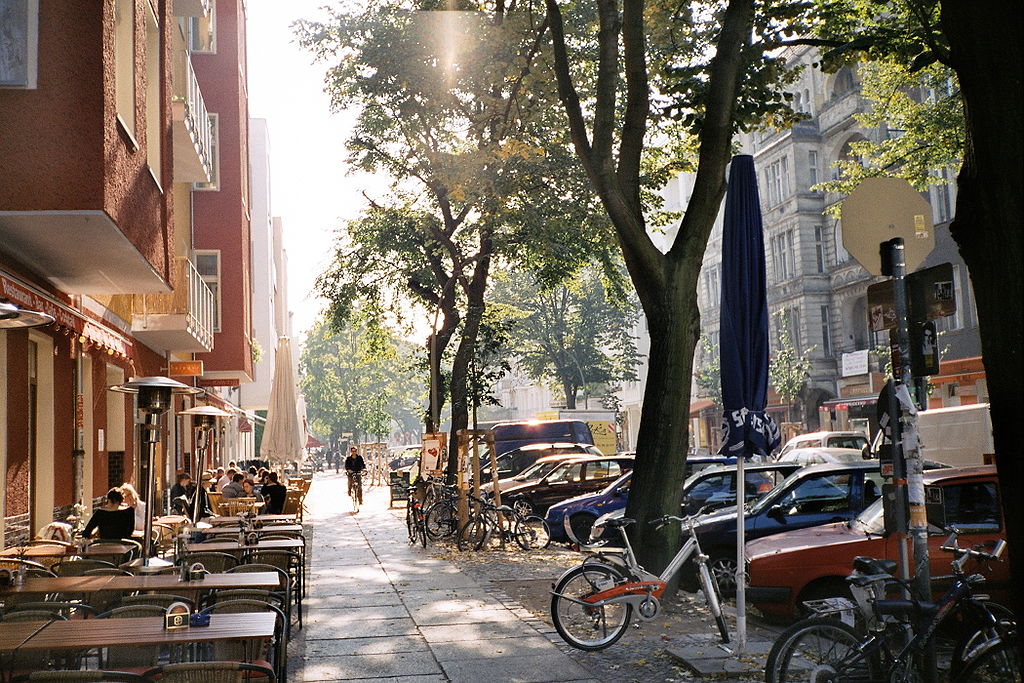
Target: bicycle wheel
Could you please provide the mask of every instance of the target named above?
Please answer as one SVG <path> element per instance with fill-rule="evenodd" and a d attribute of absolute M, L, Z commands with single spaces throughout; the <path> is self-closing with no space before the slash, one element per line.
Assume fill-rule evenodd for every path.
<path fill-rule="evenodd" d="M 969 661 L 961 674 L 955 680 L 960 683 L 1019 683 L 1022 679 L 1019 645 L 1015 638 L 998 638 L 979 648 L 974 658 Z"/>
<path fill-rule="evenodd" d="M 407 509 L 406 519 L 408 538 L 410 543 L 416 543 L 418 534 L 416 517 L 417 513 L 415 509 L 417 505 L 411 498 L 407 500 Z"/>
<path fill-rule="evenodd" d="M 457 547 L 460 551 L 472 549 L 476 549 L 482 545 L 490 535 L 490 530 L 485 516 L 480 514 L 474 514 L 469 519 L 457 532 Z"/>
<path fill-rule="evenodd" d="M 458 521 L 455 508 L 449 503 L 445 501 L 440 501 L 430 506 L 425 515 L 426 528 L 426 532 L 429 538 L 433 540 L 437 540 L 445 538 L 456 532 Z"/>
<path fill-rule="evenodd" d="M 823 681 L 847 683 L 877 681 L 880 667 L 871 663 L 869 654 L 859 651 L 862 639 L 852 627 L 835 619 L 814 618 L 798 622 L 782 633 L 776 640 L 768 656 L 765 680 L 769 683 L 788 683 L 798 681 Z"/>
<path fill-rule="evenodd" d="M 618 570 L 604 565 L 584 564 L 573 569 L 563 575 L 554 588 L 551 601 L 551 615 L 557 632 L 571 646 L 588 651 L 600 650 L 614 644 L 626 631 L 630 622 L 631 606 L 622 602 L 601 606 L 581 604 L 586 598 L 627 580 Z"/>
<path fill-rule="evenodd" d="M 416 520 L 417 524 L 417 537 L 423 548 L 427 548 L 427 538 L 426 523 L 422 508 L 417 511 L 418 512 Z"/>
<path fill-rule="evenodd" d="M 524 518 L 517 519 L 514 526 L 513 535 L 517 544 L 524 550 L 537 549 L 544 549 L 550 544 L 551 538 L 550 530 L 546 521 L 538 516 L 529 516 Z"/>
<path fill-rule="evenodd" d="M 960 635 L 953 647 L 950 663 L 950 672 L 954 677 L 960 672 L 969 660 L 979 653 L 988 642 L 1002 636 L 1015 629 L 1015 617 L 1012 611 L 998 603 L 990 602 L 981 603 L 984 610 L 994 618 L 996 624 L 988 623 L 981 625 L 977 623 L 979 619 L 968 619 L 966 623 L 955 624 Z"/>

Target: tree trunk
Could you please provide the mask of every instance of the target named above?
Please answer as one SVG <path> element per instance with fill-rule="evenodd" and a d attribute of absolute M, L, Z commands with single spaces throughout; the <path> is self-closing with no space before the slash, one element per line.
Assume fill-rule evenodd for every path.
<path fill-rule="evenodd" d="M 469 428 L 469 369 L 475 350 L 475 346 L 484 309 L 481 292 L 479 300 L 470 302 L 467 308 L 462 332 L 452 365 L 450 388 L 451 396 L 451 433 L 449 437 L 449 478 L 454 479 L 454 474 L 457 470 L 458 456 L 458 431 Z"/>
<path fill-rule="evenodd" d="M 638 522 L 630 531 L 641 561 L 650 571 L 661 572 L 679 547 L 679 526 L 673 524 L 658 531 L 647 522 L 666 513 L 679 515 L 688 444 L 691 369 L 700 332 L 695 283 L 700 262 L 695 265 L 684 263 L 676 264 L 662 298 L 656 307 L 644 306 L 649 324 L 651 344 L 642 415 L 636 450 L 636 460 L 631 490 L 644 492 L 639 496 L 630 496 L 626 515 Z"/>
<path fill-rule="evenodd" d="M 1019 421 L 1024 409 L 1021 381 L 1024 375 L 1021 359 L 1024 346 L 1022 305 L 1024 265 L 1022 261 L 1022 238 L 1024 167 L 1022 132 L 1024 121 L 1020 0 L 982 3 L 942 2 L 942 26 L 950 45 L 952 64 L 957 73 L 964 105 L 967 131 L 963 165 L 959 174 L 956 215 L 950 230 L 970 271 L 975 294 L 988 387 L 1003 512 L 1009 538 L 1011 570 L 1015 582 L 1024 578 L 1024 499 L 1016 490 L 1024 478 L 1024 459 L 1020 455 Z M 1024 615 L 1024 591 L 1014 591 L 1015 613 Z"/>
<path fill-rule="evenodd" d="M 576 387 L 572 381 L 563 377 L 562 382 L 565 399 L 566 409 L 569 410 L 573 410 L 577 408 L 576 399 Z"/>
<path fill-rule="evenodd" d="M 438 424 L 434 424 L 432 418 L 432 407 L 429 394 L 425 422 L 427 433 L 434 433 L 440 430 L 441 414 L 445 401 L 446 393 L 441 370 L 443 355 L 457 327 L 459 321 L 459 317 L 452 304 L 451 310 L 444 310 L 442 327 L 435 334 L 435 340 L 436 352 L 430 362 L 432 366 L 427 370 L 436 374 L 439 384 L 437 389 L 438 395 Z M 428 359 L 430 354 L 428 348 Z"/>

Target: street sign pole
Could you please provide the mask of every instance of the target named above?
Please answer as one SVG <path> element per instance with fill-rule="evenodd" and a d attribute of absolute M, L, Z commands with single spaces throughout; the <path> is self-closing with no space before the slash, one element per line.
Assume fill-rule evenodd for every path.
<path fill-rule="evenodd" d="M 919 600 L 930 601 L 931 593 L 923 469 L 916 427 L 916 407 L 910 398 L 908 386 L 912 381 L 909 363 L 909 312 L 903 238 L 897 237 L 882 243 L 880 249 L 883 273 L 892 276 L 893 300 L 896 316 L 896 343 L 892 356 L 893 390 L 890 394 L 889 416 L 892 422 L 892 443 L 894 463 L 894 480 L 898 489 L 905 486 L 909 510 L 908 530 L 913 549 L 914 571 L 914 590 Z M 929 647 L 923 654 L 922 664 L 925 681 L 936 681 L 934 649 Z M 900 543 L 901 565 L 906 568 L 906 544 Z"/>

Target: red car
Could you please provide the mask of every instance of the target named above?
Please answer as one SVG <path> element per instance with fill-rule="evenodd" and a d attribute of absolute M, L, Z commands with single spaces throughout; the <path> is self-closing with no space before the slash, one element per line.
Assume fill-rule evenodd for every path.
<path fill-rule="evenodd" d="M 884 532 L 882 502 L 880 498 L 853 520 L 776 534 L 751 541 L 746 544 L 749 561 L 749 586 L 746 599 L 769 617 L 792 618 L 797 617 L 804 600 L 850 595 L 844 578 L 851 572 L 853 558 L 859 555 L 898 560 L 896 537 Z M 927 470 L 924 475 L 925 487 L 942 487 L 942 510 L 929 510 L 930 522 L 960 528 L 959 546 L 963 547 L 992 546 L 1006 535 L 999 502 L 999 490 L 995 466 Z M 1002 562 L 983 564 L 971 559 L 965 568 L 966 573 L 982 573 L 987 579 L 981 590 L 1005 604 L 1009 597 L 1010 577 L 1008 558 L 1004 556 Z M 929 557 L 936 597 L 950 584 L 933 578 L 950 575 L 952 555 L 939 549 L 947 535 L 937 526 L 932 526 L 929 538 Z"/>

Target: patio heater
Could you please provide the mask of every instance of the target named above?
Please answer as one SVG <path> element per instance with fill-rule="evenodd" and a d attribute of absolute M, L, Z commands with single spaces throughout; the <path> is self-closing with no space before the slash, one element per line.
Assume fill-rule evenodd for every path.
<path fill-rule="evenodd" d="M 152 513 L 155 509 L 156 485 L 156 476 L 154 465 L 156 450 L 160 439 L 161 415 L 171 407 L 172 395 L 192 395 L 201 393 L 201 389 L 195 388 L 165 377 L 138 377 L 118 386 L 110 387 L 111 391 L 137 395 L 137 408 L 145 414 L 141 437 L 143 453 L 147 467 L 146 486 L 146 499 L 149 509 L 145 521 L 143 544 L 143 556 L 130 563 L 141 572 L 156 571 L 171 564 L 166 561 L 152 556 Z"/>
<path fill-rule="evenodd" d="M 27 328 L 42 326 L 54 322 L 54 318 L 48 314 L 34 311 L 30 311 L 23 309 L 6 299 L 0 299 L 0 329 Z"/>
<path fill-rule="evenodd" d="M 232 414 L 213 406 L 197 406 L 179 413 L 179 415 L 191 417 L 193 430 L 197 431 L 196 451 L 197 457 L 194 480 L 197 484 L 197 489 L 193 506 L 193 519 L 196 523 L 200 518 L 200 514 L 202 502 L 199 489 L 202 485 L 202 474 L 205 468 L 205 461 L 212 439 L 213 433 L 219 425 L 219 419 L 232 416 Z"/>

